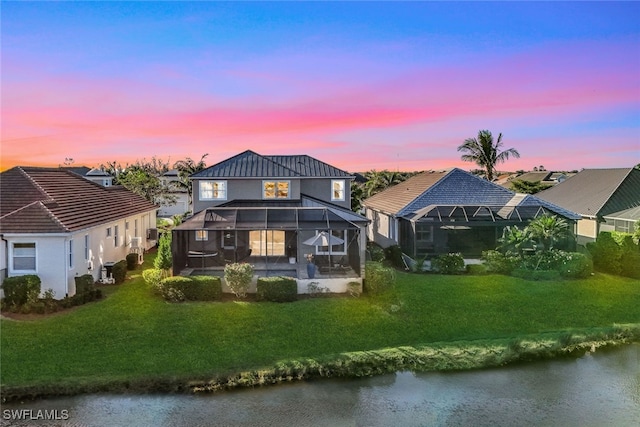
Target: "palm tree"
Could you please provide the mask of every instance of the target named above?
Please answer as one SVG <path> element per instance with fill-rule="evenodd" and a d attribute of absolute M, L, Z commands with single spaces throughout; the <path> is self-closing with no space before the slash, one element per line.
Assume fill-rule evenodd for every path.
<path fill-rule="evenodd" d="M 540 240 L 543 246 L 543 251 L 548 251 L 552 249 L 554 244 L 569 233 L 569 224 L 565 219 L 552 215 L 544 215 L 535 219 L 529 223 L 528 228 L 531 232 L 533 237 Z"/>
<path fill-rule="evenodd" d="M 519 159 L 520 155 L 516 149 L 510 148 L 504 151 L 500 151 L 502 143 L 502 134 L 500 133 L 495 144 L 491 132 L 487 130 L 480 130 L 478 134 L 477 138 L 467 138 L 462 145 L 458 146 L 457 151 L 466 153 L 461 156 L 461 160 L 465 161 L 474 162 L 485 170 L 485 175 L 488 180 L 492 181 L 495 175 L 497 163 L 501 163 L 509 159 L 509 155 Z"/>

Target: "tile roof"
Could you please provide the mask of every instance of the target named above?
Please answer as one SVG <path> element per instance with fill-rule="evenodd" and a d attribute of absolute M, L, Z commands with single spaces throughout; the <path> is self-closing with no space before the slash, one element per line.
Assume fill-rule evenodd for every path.
<path fill-rule="evenodd" d="M 346 172 L 306 155 L 293 155 L 287 156 L 283 155 L 265 156 L 256 153 L 248 150 L 191 175 L 191 178 L 294 178 L 317 177 L 347 177 L 352 176 Z"/>
<path fill-rule="evenodd" d="M 75 231 L 120 219 L 133 214 L 147 212 L 157 209 L 155 205 L 122 187 L 104 187 L 85 179 L 70 171 L 59 168 L 15 167 L 0 174 L 0 233 L 54 233 Z"/>
<path fill-rule="evenodd" d="M 573 176 L 551 188 L 536 194 L 539 198 L 586 216 L 592 217 L 605 215 L 634 207 L 640 206 L 640 170 L 632 168 L 616 168 L 614 169 L 585 169 Z"/>
<path fill-rule="evenodd" d="M 362 203 L 367 207 L 398 216 L 408 216 L 429 206 L 436 205 L 473 205 L 496 206 L 514 205 L 521 206 L 541 206 L 569 218 L 578 219 L 577 215 L 570 211 L 541 200 L 534 196 L 528 195 L 520 195 L 497 184 L 478 177 L 460 169 L 455 168 L 448 172 L 427 172 L 414 176 L 367 199 Z"/>

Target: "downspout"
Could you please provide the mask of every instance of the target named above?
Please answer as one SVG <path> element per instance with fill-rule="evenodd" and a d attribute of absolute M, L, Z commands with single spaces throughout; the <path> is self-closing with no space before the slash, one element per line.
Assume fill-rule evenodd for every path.
<path fill-rule="evenodd" d="M 7 275 L 8 277 L 9 261 L 9 256 L 8 239 L 7 241 L 4 237 L 4 234 L 0 234 L 0 239 L 4 242 L 5 248 L 5 263 L 7 271 Z M 0 283 L 2 283 L 4 277 L 0 278 Z"/>

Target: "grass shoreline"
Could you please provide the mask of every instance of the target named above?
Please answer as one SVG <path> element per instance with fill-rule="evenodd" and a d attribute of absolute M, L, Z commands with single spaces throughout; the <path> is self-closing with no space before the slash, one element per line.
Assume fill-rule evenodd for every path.
<path fill-rule="evenodd" d="M 316 358 L 305 358 L 280 361 L 270 367 L 215 376 L 164 377 L 91 380 L 17 386 L 3 386 L 0 392 L 2 403 L 87 394 L 107 393 L 112 394 L 187 394 L 210 393 L 243 388 L 269 386 L 290 382 L 328 378 L 356 378 L 387 374 L 402 371 L 422 372 L 437 371 L 455 371 L 494 368 L 511 364 L 569 357 L 578 357 L 598 349 L 640 342 L 640 323 L 584 330 L 569 330 L 511 338 L 487 340 L 443 342 L 419 346 L 406 346 L 321 356 Z"/>
<path fill-rule="evenodd" d="M 24 321 L 0 319 L 0 394 L 3 401 L 91 393 L 190 393 L 334 376 L 353 377 L 405 370 L 438 370 L 486 368 L 519 361 L 557 357 L 604 346 L 640 341 L 640 281 L 598 273 L 587 279 L 535 282 L 501 275 L 455 276 L 398 273 L 396 286 L 383 294 L 333 298 L 304 298 L 292 303 L 249 302 L 245 301 L 166 303 L 145 284 L 139 268 L 121 285 L 103 287 L 106 298 L 50 316 Z M 147 255 L 144 268 L 152 265 L 154 254 Z"/>

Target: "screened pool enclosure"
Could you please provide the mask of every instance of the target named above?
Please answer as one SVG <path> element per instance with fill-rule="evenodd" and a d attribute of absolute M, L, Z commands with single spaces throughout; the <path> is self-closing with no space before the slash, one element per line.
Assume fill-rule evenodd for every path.
<path fill-rule="evenodd" d="M 199 274 L 223 275 L 224 267 L 227 263 L 246 262 L 253 264 L 257 276 L 287 276 L 308 280 L 307 264 L 311 262 L 316 266 L 315 270 L 317 279 L 337 277 L 360 278 L 363 272 L 366 237 L 364 230 L 368 220 L 352 212 L 330 207 L 270 206 L 266 207 L 218 207 L 205 209 L 173 230 L 172 249 L 174 275 Z M 327 245 L 306 243 L 321 233 L 332 235 Z"/>

